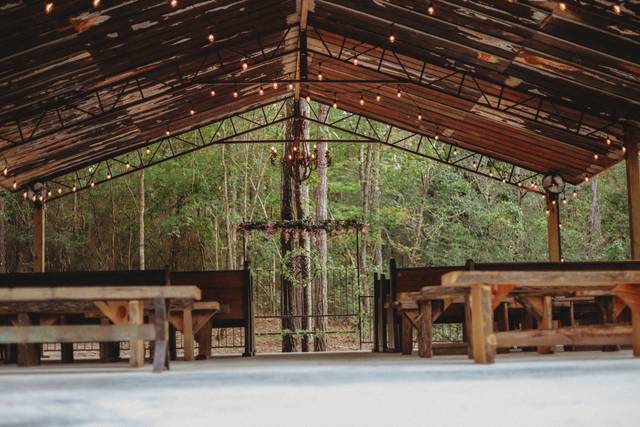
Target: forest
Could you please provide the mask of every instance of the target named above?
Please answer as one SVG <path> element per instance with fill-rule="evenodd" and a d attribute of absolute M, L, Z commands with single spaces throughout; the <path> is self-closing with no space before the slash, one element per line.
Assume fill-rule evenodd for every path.
<path fill-rule="evenodd" d="M 456 265 L 471 259 L 478 261 L 543 261 L 547 259 L 547 236 L 544 199 L 536 194 L 399 150 L 374 144 L 342 143 L 320 143 L 316 149 L 320 158 L 323 149 L 330 151 L 330 165 L 325 160 L 301 183 L 289 176 L 279 153 L 288 153 L 286 145 L 250 144 L 251 139 L 279 139 L 293 131 L 285 124 L 252 133 L 243 143 L 213 146 L 52 201 L 46 204 L 46 271 L 147 269 L 168 266 L 175 270 L 232 269 L 242 268 L 245 244 L 251 268 L 278 283 L 284 253 L 294 249 L 284 239 L 265 233 L 244 234 L 238 227 L 242 222 L 271 221 L 302 218 L 359 221 L 367 226 L 361 233 L 343 231 L 330 234 L 325 241 L 327 249 L 318 251 L 321 239 L 312 238 L 300 243 L 326 271 L 354 270 L 357 265 L 361 273 L 356 295 L 369 295 L 373 272 L 384 272 L 391 257 L 396 259 L 399 266 Z M 581 185 L 561 206 L 563 258 L 568 261 L 621 260 L 629 257 L 627 202 L 624 165 L 620 164 Z M 30 271 L 32 255 L 31 202 L 3 191 L 0 201 L 0 268 L 7 272 Z M 340 137 L 321 126 L 302 130 L 316 139 Z M 329 286 L 341 287 L 353 285 L 351 278 Z M 281 301 L 273 301 L 273 313 L 283 310 Z M 343 115 L 339 110 L 323 108 L 324 114 Z M 287 215 L 283 200 L 292 197 Z M 297 329 L 310 330 L 311 326 L 297 323 Z M 199 132 L 213 132 L 213 125 Z"/>

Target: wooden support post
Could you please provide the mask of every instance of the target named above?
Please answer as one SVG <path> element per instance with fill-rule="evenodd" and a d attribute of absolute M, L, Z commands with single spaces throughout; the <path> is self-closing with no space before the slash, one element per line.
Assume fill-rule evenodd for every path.
<path fill-rule="evenodd" d="M 630 227 L 631 258 L 634 260 L 640 260 L 640 156 L 640 124 L 636 122 L 628 122 L 625 127 L 626 167 L 629 223 Z M 640 357 L 640 311 L 631 308 L 633 344 L 633 353 L 635 357 Z"/>
<path fill-rule="evenodd" d="M 419 348 L 418 352 L 420 357 L 427 358 L 431 358 L 433 355 L 432 328 L 432 301 L 419 301 L 419 328 L 418 333 L 419 335 L 418 340 Z"/>
<path fill-rule="evenodd" d="M 176 329 L 173 325 L 169 324 L 169 358 L 172 362 L 173 361 L 177 360 L 177 353 L 176 349 L 177 345 L 176 340 Z"/>
<path fill-rule="evenodd" d="M 550 262 L 561 262 L 562 258 L 561 249 L 560 218 L 559 202 L 558 195 L 554 193 L 546 193 L 547 217 L 548 243 L 548 253 Z M 546 295 L 543 299 L 543 314 L 538 326 L 539 329 L 552 329 L 553 325 L 553 298 Z M 545 346 L 541 346 L 537 349 L 539 354 L 549 354 L 553 353 L 553 348 Z"/>
<path fill-rule="evenodd" d="M 464 303 L 465 325 L 465 332 L 468 352 L 467 353 L 469 358 L 471 359 L 474 357 L 473 348 L 473 332 L 471 310 L 471 297 L 469 291 L 465 295 Z"/>
<path fill-rule="evenodd" d="M 212 321 L 210 318 L 205 325 L 200 329 L 196 335 L 196 338 L 199 346 L 198 353 L 198 360 L 204 360 L 211 358 L 211 349 Z"/>
<path fill-rule="evenodd" d="M 183 326 L 184 360 L 187 361 L 192 361 L 194 358 L 194 339 L 193 328 L 192 309 L 183 309 Z"/>
<path fill-rule="evenodd" d="M 478 284 L 471 287 L 471 298 L 472 336 L 474 360 L 477 363 L 488 364 L 495 362 L 496 339 L 493 333 L 493 315 L 491 299 L 491 290 L 490 286 Z"/>
<path fill-rule="evenodd" d="M 130 340 L 130 352 L 129 361 L 130 367 L 135 368 L 142 367 L 144 364 L 145 349 L 143 340 Z M 144 302 L 140 300 L 129 301 L 129 324 L 139 325 L 143 324 Z"/>
<path fill-rule="evenodd" d="M 402 331 L 402 355 L 411 355 L 413 350 L 413 328 L 411 322 L 406 314 L 401 315 Z"/>

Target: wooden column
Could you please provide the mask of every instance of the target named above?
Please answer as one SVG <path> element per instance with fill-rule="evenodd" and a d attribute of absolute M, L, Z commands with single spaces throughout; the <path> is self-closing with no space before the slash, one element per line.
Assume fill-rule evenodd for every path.
<path fill-rule="evenodd" d="M 547 214 L 548 248 L 549 262 L 561 262 L 562 257 L 561 250 L 560 215 L 558 195 L 553 193 L 547 193 L 546 198 Z M 549 295 L 543 298 L 543 314 L 538 326 L 539 329 L 552 329 L 553 300 Z M 548 354 L 553 353 L 553 347 L 541 346 L 537 348 L 539 354 Z"/>
<path fill-rule="evenodd" d="M 193 330 L 192 309 L 184 309 L 183 314 L 183 333 L 184 355 L 184 361 L 192 361 L 194 358 L 194 337 Z"/>
<path fill-rule="evenodd" d="M 471 306 L 472 328 L 472 337 L 474 361 L 477 363 L 489 364 L 495 362 L 496 339 L 493 333 L 493 313 L 491 301 L 491 290 L 490 286 L 484 285 L 475 285 L 471 287 Z"/>
<path fill-rule="evenodd" d="M 143 340 L 130 340 L 130 352 L 129 361 L 130 367 L 135 368 L 142 367 L 144 364 L 145 349 Z M 143 324 L 144 308 L 143 301 L 136 300 L 136 301 L 129 301 L 129 324 L 139 325 Z"/>
<path fill-rule="evenodd" d="M 465 332 L 467 347 L 467 353 L 469 358 L 473 359 L 474 354 L 473 349 L 473 332 L 471 310 L 471 299 L 470 292 L 465 293 L 464 306 L 464 324 Z"/>
<path fill-rule="evenodd" d="M 212 332 L 212 321 L 210 318 L 207 323 L 199 330 L 195 337 L 198 343 L 199 348 L 198 351 L 198 360 L 206 360 L 211 358 Z"/>
<path fill-rule="evenodd" d="M 640 134 L 640 124 L 636 122 L 628 122 L 625 129 L 626 164 L 628 207 L 630 230 L 631 258 L 634 260 L 640 260 L 640 160 L 639 156 Z M 634 341 L 633 352 L 635 357 L 640 357 L 640 312 L 632 309 L 631 318 Z"/>

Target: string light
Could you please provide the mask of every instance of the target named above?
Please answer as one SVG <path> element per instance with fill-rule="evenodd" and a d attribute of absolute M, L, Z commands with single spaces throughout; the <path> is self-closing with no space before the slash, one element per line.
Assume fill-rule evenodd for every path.
<path fill-rule="evenodd" d="M 107 180 L 110 180 L 112 177 L 111 173 L 108 173 L 106 177 L 107 177 Z"/>
<path fill-rule="evenodd" d="M 239 94 L 237 90 L 234 90 L 233 92 L 233 96 L 234 98 L 238 98 L 239 96 Z"/>
<path fill-rule="evenodd" d="M 47 196 L 50 197 L 51 197 L 52 193 L 52 192 L 50 189 L 47 193 Z"/>
<path fill-rule="evenodd" d="M 100 0 L 93 0 L 93 4 L 92 2 L 94 8 L 95 8 L 99 7 L 100 3 Z"/>
<path fill-rule="evenodd" d="M 606 139 L 606 144 L 610 146 L 612 142 L 609 136 L 607 136 Z"/>
<path fill-rule="evenodd" d="M 62 188 L 58 188 L 57 192 L 59 193 L 57 194 L 62 194 L 63 191 Z"/>
<path fill-rule="evenodd" d="M 598 154 L 596 153 L 595 152 L 593 156 L 594 160 L 598 160 L 599 158 Z"/>
<path fill-rule="evenodd" d="M 620 4 L 613 4 L 612 8 L 614 13 L 617 15 L 620 15 L 622 10 Z"/>
<path fill-rule="evenodd" d="M 589 176 L 587 175 L 585 175 L 584 181 L 587 182 L 589 182 Z"/>
<path fill-rule="evenodd" d="M 421 121 L 423 117 L 421 113 L 418 113 L 418 117 L 417 115 L 419 121 Z"/>
<path fill-rule="evenodd" d="M 212 97 L 216 95 L 216 91 L 212 89 L 211 91 L 210 89 L 210 96 L 212 96 Z"/>
<path fill-rule="evenodd" d="M 3 175 L 6 176 L 8 175 L 8 167 L 5 166 L 4 170 L 3 168 Z"/>
<path fill-rule="evenodd" d="M 293 87 L 293 83 L 288 83 L 288 90 L 291 90 L 289 91 L 293 90 L 294 86 Z"/>
<path fill-rule="evenodd" d="M 305 98 L 305 100 L 308 102 L 306 103 L 310 103 L 311 102 L 311 98 L 309 94 L 307 94 Z"/>
<path fill-rule="evenodd" d="M 277 90 L 278 88 L 278 82 L 274 82 L 272 86 L 274 90 Z"/>
<path fill-rule="evenodd" d="M 168 136 L 170 136 L 171 133 L 168 127 L 165 131 L 165 135 Z"/>
<path fill-rule="evenodd" d="M 17 188 L 17 183 L 15 180 L 12 185 L 12 187 L 15 191 Z"/>
<path fill-rule="evenodd" d="M 54 4 L 53 6 L 53 2 L 50 1 L 45 3 L 45 12 L 46 14 L 50 14 L 53 10 Z"/>
<path fill-rule="evenodd" d="M 246 71 L 248 69 L 248 65 L 246 61 L 244 59 L 241 64 L 241 67 L 243 71 Z"/>
<path fill-rule="evenodd" d="M 622 153 L 626 153 L 626 147 L 623 145 L 621 148 Z"/>
<path fill-rule="evenodd" d="M 353 60 L 353 65 L 358 66 L 358 59 L 356 56 Z"/>
<path fill-rule="evenodd" d="M 146 149 L 146 153 L 147 155 L 151 154 L 151 150 L 150 147 L 147 147 Z"/>
<path fill-rule="evenodd" d="M 453 156 L 457 156 L 458 155 L 458 151 L 457 148 L 454 148 L 453 152 Z"/>
<path fill-rule="evenodd" d="M 577 197 L 577 191 L 574 190 L 572 193 L 572 195 L 573 197 Z"/>
<path fill-rule="evenodd" d="M 320 82 L 321 81 L 323 80 L 323 76 L 322 72 L 319 72 L 317 76 L 317 78 Z"/>
<path fill-rule="evenodd" d="M 27 199 L 28 195 L 28 193 L 29 192 L 25 191 L 23 193 L 23 198 L 26 199 Z"/>
<path fill-rule="evenodd" d="M 434 138 L 437 142 L 439 140 L 439 136 L 437 133 L 434 137 Z"/>
<path fill-rule="evenodd" d="M 178 6 L 178 0 L 171 0 L 170 3 L 171 7 L 175 8 L 176 7 Z"/>
<path fill-rule="evenodd" d="M 381 101 L 381 97 L 379 93 L 377 93 L 376 96 L 376 98 L 375 98 L 377 102 L 380 102 Z"/>
<path fill-rule="evenodd" d="M 195 111 L 192 107 L 189 112 L 191 116 L 195 115 Z"/>
<path fill-rule="evenodd" d="M 334 109 L 337 109 L 338 108 L 337 99 L 337 95 L 334 94 L 334 100 L 332 105 Z"/>
<path fill-rule="evenodd" d="M 131 167 L 130 163 L 128 161 L 125 166 L 125 167 L 128 171 Z"/>
<path fill-rule="evenodd" d="M 434 7 L 433 3 L 430 3 L 427 8 L 427 13 L 430 15 L 434 15 L 435 11 L 435 5 Z"/>
<path fill-rule="evenodd" d="M 400 98 L 402 97 L 402 93 L 400 89 L 398 87 L 396 95 L 399 99 Z"/>
<path fill-rule="evenodd" d="M 564 12 L 565 10 L 566 12 L 567 5 L 566 7 L 566 3 L 562 2 L 560 2 L 559 5 L 560 10 Z"/>
<path fill-rule="evenodd" d="M 563 198 L 562 202 L 565 206 L 568 202 L 566 198 Z"/>
<path fill-rule="evenodd" d="M 260 87 L 258 92 L 260 96 L 264 95 L 264 91 L 262 87 Z"/>
<path fill-rule="evenodd" d="M 74 192 L 74 194 L 77 190 L 77 186 L 74 184 L 72 188 L 72 192 Z"/>
<path fill-rule="evenodd" d="M 215 39 L 214 35 L 212 34 L 214 33 L 209 33 L 208 35 L 208 39 L 209 43 L 213 43 Z"/>
<path fill-rule="evenodd" d="M 364 98 L 365 97 L 361 96 L 359 102 L 360 106 L 364 106 L 365 102 Z"/>
<path fill-rule="evenodd" d="M 396 39 L 395 35 L 393 34 L 392 33 L 389 37 L 389 42 L 391 43 L 395 43 Z"/>
<path fill-rule="evenodd" d="M 93 181 L 91 181 L 90 185 L 92 188 L 95 187 L 95 182 Z"/>

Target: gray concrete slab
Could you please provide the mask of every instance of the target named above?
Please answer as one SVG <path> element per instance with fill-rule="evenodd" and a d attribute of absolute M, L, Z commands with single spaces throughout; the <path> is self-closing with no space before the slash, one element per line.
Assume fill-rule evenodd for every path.
<path fill-rule="evenodd" d="M 463 356 L 438 357 L 429 361 L 414 356 L 380 355 L 369 353 L 262 355 L 255 358 L 221 357 L 208 361 L 174 363 L 170 372 L 158 375 L 150 373 L 150 367 L 132 371 L 123 364 L 45 365 L 28 369 L 0 366 L 0 425 L 89 425 L 112 426 L 142 425 L 309 426 L 480 426 L 554 426 L 565 425 L 588 426 L 640 426 L 640 360 L 632 358 L 629 350 L 617 353 L 583 352 L 540 356 L 533 354 L 499 355 L 497 364 L 489 366 L 475 365 Z"/>

